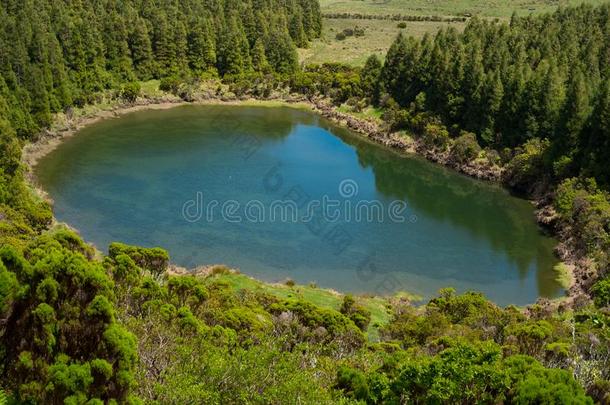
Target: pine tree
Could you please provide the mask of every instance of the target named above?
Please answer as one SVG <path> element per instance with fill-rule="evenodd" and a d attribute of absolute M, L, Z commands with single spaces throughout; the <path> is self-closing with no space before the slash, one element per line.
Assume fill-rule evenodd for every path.
<path fill-rule="evenodd" d="M 102 35 L 105 52 L 106 69 L 115 73 L 118 77 L 124 81 L 133 80 L 132 63 L 129 50 L 127 30 L 123 20 L 116 10 L 112 9 L 104 19 L 105 24 L 102 30 Z"/>
<path fill-rule="evenodd" d="M 437 106 L 437 110 L 443 117 L 448 118 L 447 115 L 448 112 L 446 106 L 448 102 L 448 97 L 451 92 L 451 79 L 449 69 L 449 54 L 451 50 L 446 40 L 446 32 L 442 29 L 438 34 L 430 56 L 429 67 L 431 79 L 430 85 L 427 91 L 427 98 L 430 105 Z"/>
<path fill-rule="evenodd" d="M 317 29 L 317 24 L 311 2 L 306 0 L 300 2 L 303 17 L 302 19 L 305 32 L 308 39 L 311 40 L 318 37 L 320 34 Z"/>
<path fill-rule="evenodd" d="M 70 86 L 69 78 L 63 58 L 63 53 L 61 47 L 55 35 L 49 34 L 48 49 L 48 56 L 53 84 L 52 97 L 52 109 L 54 113 L 62 110 L 71 105 L 73 101 Z"/>
<path fill-rule="evenodd" d="M 227 26 L 223 30 L 219 37 L 218 51 L 217 56 L 217 63 L 218 71 L 222 74 L 239 74 L 245 72 L 248 68 L 250 64 L 249 50 L 243 49 L 249 47 L 244 34 L 239 28 L 236 16 L 229 18 Z"/>
<path fill-rule="evenodd" d="M 173 32 L 173 40 L 175 48 L 175 55 L 172 61 L 173 69 L 174 72 L 184 72 L 188 71 L 188 54 L 189 48 L 187 38 L 187 33 L 185 25 L 182 21 L 176 21 L 173 25 L 171 29 Z"/>
<path fill-rule="evenodd" d="M 172 68 L 176 59 L 176 48 L 166 15 L 159 13 L 154 16 L 153 28 L 154 26 L 152 45 L 155 59 L 158 65 L 158 70 L 157 75 L 164 76 L 172 74 L 173 72 Z"/>
<path fill-rule="evenodd" d="M 189 48 L 188 55 L 190 69 L 196 72 L 203 72 L 209 69 L 215 65 L 216 61 L 215 45 L 213 35 L 210 24 L 206 18 L 201 21 L 199 21 L 192 27 L 188 37 L 188 44 Z"/>
<path fill-rule="evenodd" d="M 21 154 L 19 142 L 17 140 L 15 132 L 7 118 L 11 115 L 9 111 L 10 106 L 0 93 L 0 176 L 12 177 L 16 174 L 20 167 Z M 0 76 L 0 88 L 3 84 L 3 80 Z"/>
<path fill-rule="evenodd" d="M 311 33 L 310 39 L 317 38 L 321 36 L 322 32 L 322 15 L 320 7 L 320 4 L 318 0 L 302 0 L 308 3 L 311 10 L 311 15 L 312 25 L 310 30 L 312 34 Z"/>
<path fill-rule="evenodd" d="M 464 94 L 465 106 L 465 113 L 463 125 L 468 130 L 477 133 L 481 133 L 482 127 L 481 117 L 483 116 L 483 107 L 485 75 L 481 45 L 479 42 L 474 42 L 471 47 L 467 57 L 464 72 L 465 72 L 462 86 Z"/>
<path fill-rule="evenodd" d="M 257 72 L 267 73 L 271 71 L 271 66 L 268 61 L 265 52 L 265 48 L 262 39 L 258 38 L 255 43 L 252 49 L 251 54 L 253 69 Z"/>
<path fill-rule="evenodd" d="M 388 50 L 381 74 L 381 81 L 383 86 L 393 97 L 397 101 L 402 98 L 402 92 L 404 85 L 401 81 L 401 75 L 403 71 L 403 66 L 408 54 L 408 44 L 401 31 Z"/>
<path fill-rule="evenodd" d="M 29 67 L 26 76 L 26 81 L 29 85 L 29 89 L 31 104 L 30 110 L 33 117 L 37 124 L 43 127 L 49 126 L 51 123 L 51 111 L 49 97 L 42 70 L 39 66 L 34 65 Z"/>
<path fill-rule="evenodd" d="M 298 58 L 295 46 L 287 30 L 282 28 L 283 25 L 276 21 L 269 30 L 269 34 L 266 40 L 265 47 L 267 58 L 269 62 L 276 72 L 283 73 L 293 73 L 298 67 Z"/>
<path fill-rule="evenodd" d="M 289 28 L 290 35 L 296 46 L 300 48 L 306 48 L 308 45 L 307 39 L 307 35 L 304 28 L 303 21 L 303 15 L 300 6 L 292 16 L 291 16 Z"/>
<path fill-rule="evenodd" d="M 509 68 L 505 81 L 504 88 L 505 95 L 503 99 L 503 103 L 499 115 L 496 120 L 502 134 L 502 145 L 509 146 L 514 146 L 526 140 L 530 137 L 526 129 L 524 120 L 515 120 L 515 117 L 524 117 L 525 113 L 527 101 L 525 96 L 529 69 L 526 65 L 514 65 Z"/>
<path fill-rule="evenodd" d="M 448 74 L 450 78 L 447 82 L 448 91 L 447 92 L 447 110 L 445 115 L 451 117 L 452 122 L 458 122 L 463 119 L 465 106 L 465 98 L 462 92 L 461 86 L 464 80 L 465 70 L 465 64 L 466 56 L 464 47 L 459 41 L 450 56 L 450 67 Z"/>
<path fill-rule="evenodd" d="M 137 17 L 130 33 L 128 42 L 135 71 L 140 79 L 146 80 L 152 77 L 154 70 L 154 66 L 152 50 L 152 45 L 149 32 L 145 20 Z"/>
<path fill-rule="evenodd" d="M 483 106 L 485 107 L 481 122 L 481 135 L 480 137 L 484 144 L 492 144 L 496 141 L 495 137 L 496 133 L 496 128 L 495 121 L 502 105 L 504 94 L 504 88 L 501 80 L 499 71 L 497 70 L 486 74 L 485 83 L 483 91 Z"/>
<path fill-rule="evenodd" d="M 573 73 L 569 84 L 566 103 L 562 114 L 563 118 L 563 122 L 560 135 L 560 141 L 557 145 L 559 149 L 558 153 L 569 154 L 578 146 L 579 141 L 579 137 L 588 119 L 591 112 L 589 90 L 586 84 L 582 71 L 578 70 Z"/>
<path fill-rule="evenodd" d="M 540 130 L 542 135 L 546 137 L 551 137 L 555 136 L 560 117 L 564 104 L 566 96 L 564 80 L 557 67 L 555 61 L 550 61 L 550 66 L 544 79 L 541 96 L 541 109 Z"/>
<path fill-rule="evenodd" d="M 610 78 L 606 78 L 601 86 L 595 110 L 592 115 L 590 128 L 585 132 L 588 136 L 586 148 L 581 158 L 581 164 L 589 169 L 592 174 L 605 186 L 610 186 L 610 171 L 607 169 L 610 161 Z"/>
<path fill-rule="evenodd" d="M 0 75 L 0 98 L 2 98 L 8 107 L 7 110 L 1 116 L 8 120 L 12 129 L 19 138 L 26 139 L 33 135 L 37 130 L 37 126 L 33 119 L 29 109 L 29 105 L 25 103 L 18 95 L 26 93 L 23 88 L 11 89 L 7 85 L 2 75 Z"/>
<path fill-rule="evenodd" d="M 372 104 L 377 105 L 379 101 L 380 91 L 380 79 L 382 68 L 382 63 L 376 55 L 371 55 L 367 60 L 360 74 L 360 80 L 362 89 L 366 97 L 370 99 Z"/>

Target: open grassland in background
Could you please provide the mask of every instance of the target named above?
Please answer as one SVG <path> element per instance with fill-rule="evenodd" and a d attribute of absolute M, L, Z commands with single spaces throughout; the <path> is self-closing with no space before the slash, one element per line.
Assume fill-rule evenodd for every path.
<path fill-rule="evenodd" d="M 428 33 L 433 34 L 443 27 L 452 26 L 459 30 L 463 29 L 466 23 L 456 22 L 416 21 L 406 21 L 406 28 L 402 29 L 398 28 L 399 21 L 388 20 L 340 18 L 324 18 L 323 34 L 321 38 L 311 43 L 309 49 L 299 50 L 301 62 L 306 64 L 313 63 L 338 62 L 362 66 L 369 55 L 377 53 L 382 59 L 396 36 L 401 30 L 405 35 L 419 38 Z M 486 18 L 497 18 L 508 20 L 515 10 L 520 16 L 554 11 L 561 6 L 577 5 L 584 3 L 596 5 L 605 3 L 609 0 L 432 0 L 320 0 L 322 14 L 343 13 L 370 15 L 435 16 L 440 17 L 472 16 L 476 15 Z M 337 40 L 336 35 L 346 29 L 352 29 L 357 26 L 365 29 L 365 35 L 360 37 L 352 36 L 342 40 Z"/>
<path fill-rule="evenodd" d="M 489 17 L 502 17 L 509 18 L 515 10 L 520 15 L 553 11 L 560 6 L 572 6 L 584 3 L 596 5 L 606 3 L 608 0 L 319 0 L 323 13 L 337 13 L 390 14 L 417 15 L 429 16 L 433 15 L 442 16 L 458 16 L 467 14 Z"/>
<path fill-rule="evenodd" d="M 451 23 L 441 22 L 405 22 L 406 28 L 402 29 L 398 28 L 398 21 L 380 20 L 345 19 L 324 19 L 322 38 L 314 41 L 308 49 L 300 50 L 300 60 L 306 64 L 311 63 L 340 62 L 355 65 L 363 65 L 369 55 L 376 54 L 383 58 L 397 34 L 401 31 L 408 36 L 421 37 L 426 33 L 434 34 L 442 27 L 452 26 L 459 30 L 464 29 L 465 23 L 455 22 Z M 346 29 L 354 29 L 355 27 L 364 28 L 364 36 L 350 36 L 343 40 L 336 39 L 336 35 Z"/>

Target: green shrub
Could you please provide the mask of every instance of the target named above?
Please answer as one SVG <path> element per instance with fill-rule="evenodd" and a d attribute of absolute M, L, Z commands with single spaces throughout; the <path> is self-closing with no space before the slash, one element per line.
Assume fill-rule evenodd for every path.
<path fill-rule="evenodd" d="M 431 123 L 427 123 L 421 136 L 421 138 L 426 146 L 429 148 L 434 148 L 442 150 L 446 149 L 449 142 L 449 134 L 446 128 L 441 124 Z"/>
<path fill-rule="evenodd" d="M 122 86 L 120 94 L 121 98 L 130 103 L 135 102 L 141 93 L 141 85 L 137 82 L 131 82 Z"/>
<path fill-rule="evenodd" d="M 129 286 L 136 286 L 140 280 L 141 272 L 140 268 L 131 257 L 125 254 L 119 254 L 114 257 L 112 268 L 113 277 L 119 284 L 123 284 Z"/>
<path fill-rule="evenodd" d="M 515 155 L 510 161 L 507 166 L 507 179 L 510 186 L 521 191 L 527 192 L 536 184 L 543 180 L 546 166 L 546 154 L 550 144 L 548 140 L 542 140 L 534 138 L 527 141 L 522 147 L 518 148 Z"/>
<path fill-rule="evenodd" d="M 514 356 L 507 359 L 506 364 L 510 371 L 511 378 L 513 379 L 513 388 L 511 394 L 511 402 L 521 404 L 561 404 L 565 403 L 576 404 L 593 404 L 592 398 L 587 397 L 583 389 L 574 379 L 570 372 L 566 370 L 554 369 L 547 369 L 534 360 L 525 356 Z"/>
<path fill-rule="evenodd" d="M 460 136 L 456 138 L 451 149 L 450 158 L 453 162 L 460 164 L 464 164 L 472 161 L 477 158 L 481 150 L 476 137 L 473 133 L 467 132 L 463 132 Z"/>
<path fill-rule="evenodd" d="M 337 311 L 318 307 L 308 302 L 302 301 L 290 300 L 279 303 L 275 303 L 270 306 L 269 310 L 272 314 L 279 315 L 283 313 L 291 313 L 295 315 L 300 323 L 307 328 L 305 334 L 305 338 L 312 339 L 319 337 L 326 341 L 336 338 L 343 339 L 348 346 L 359 347 L 364 343 L 365 338 L 361 330 L 356 326 L 352 320 Z M 323 328 L 323 336 L 318 336 L 319 328 Z"/>
<path fill-rule="evenodd" d="M 607 277 L 596 282 L 592 289 L 593 294 L 595 303 L 598 307 L 603 307 L 610 306 L 610 277 Z"/>
<path fill-rule="evenodd" d="M 570 178 L 561 183 L 557 189 L 554 204 L 555 208 L 565 223 L 572 227 L 575 241 L 579 247 L 595 257 L 601 270 L 610 264 L 610 196 L 598 188 L 596 182 L 592 179 L 586 179 Z"/>
<path fill-rule="evenodd" d="M 527 321 L 511 325 L 506 329 L 505 334 L 510 337 L 514 337 L 521 353 L 524 353 L 534 357 L 542 357 L 545 343 L 549 341 L 553 333 L 553 327 L 547 320 L 540 320 L 536 321 L 532 320 L 527 320 Z"/>
<path fill-rule="evenodd" d="M 124 401 L 129 396 L 136 362 L 136 343 L 132 335 L 116 324 L 113 285 L 101 264 L 88 257 L 90 248 L 72 232 L 61 230 L 37 237 L 22 252 L 8 247 L 0 248 L 0 267 L 2 310 L 12 313 L 0 327 L 0 346 L 11 350 L 0 350 L 0 357 L 8 386 L 18 401 L 37 403 L 79 403 L 117 400 Z"/>
<path fill-rule="evenodd" d="M 411 358 L 398 364 L 398 374 L 391 384 L 392 398 L 396 400 L 400 398 L 409 402 L 423 403 L 491 403 L 504 400 L 507 389 L 507 379 L 499 363 L 501 350 L 497 345 L 484 343 L 474 345 L 461 344 L 443 351 L 435 357 Z"/>
<path fill-rule="evenodd" d="M 180 86 L 184 81 L 177 76 L 169 76 L 167 77 L 163 77 L 160 81 L 159 89 L 163 91 L 172 93 L 173 94 L 177 94 Z"/>
<path fill-rule="evenodd" d="M 193 308 L 200 306 L 209 297 L 209 293 L 202 280 L 196 276 L 173 276 L 168 279 L 167 286 L 169 294 L 169 298 L 175 306 L 179 307 L 186 306 Z"/>
<path fill-rule="evenodd" d="M 113 259 L 122 254 L 129 256 L 137 265 L 143 269 L 150 271 L 153 276 L 158 277 L 164 273 L 169 264 L 169 254 L 164 250 L 160 248 L 147 248 L 125 245 L 125 244 L 114 242 L 109 247 L 109 257 Z"/>
<path fill-rule="evenodd" d="M 337 372 L 337 379 L 336 388 L 337 388 L 343 391 L 344 395 L 353 397 L 353 398 L 367 402 L 370 402 L 370 392 L 366 377 L 362 372 L 342 365 Z"/>
<path fill-rule="evenodd" d="M 408 109 L 401 109 L 392 99 L 386 100 L 386 108 L 383 113 L 382 118 L 386 123 L 392 131 L 396 131 L 407 128 L 411 125 L 411 115 Z"/>
<path fill-rule="evenodd" d="M 571 222 L 573 219 L 575 202 L 579 199 L 587 199 L 592 194 L 598 193 L 597 185 L 593 179 L 582 180 L 577 178 L 570 178 L 562 182 L 557 188 L 554 203 L 554 205 L 558 213 L 566 220 Z"/>
<path fill-rule="evenodd" d="M 366 331 L 370 322 L 371 318 L 371 313 L 365 308 L 357 303 L 353 296 L 348 294 L 344 296 L 343 302 L 341 307 L 340 312 L 345 315 L 354 322 L 354 323 L 361 331 Z"/>

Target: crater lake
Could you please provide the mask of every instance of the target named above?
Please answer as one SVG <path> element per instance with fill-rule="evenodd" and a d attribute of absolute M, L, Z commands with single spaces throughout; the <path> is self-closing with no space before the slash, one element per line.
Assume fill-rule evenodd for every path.
<path fill-rule="evenodd" d="M 146 247 L 159 246 L 168 250 L 173 263 L 189 268 L 204 264 L 225 264 L 264 281 L 277 282 L 290 279 L 302 284 L 314 282 L 319 286 L 352 293 L 389 294 L 402 290 L 429 299 L 442 287 L 479 291 L 501 305 L 534 303 L 539 296 L 555 297 L 563 293 L 553 268 L 558 262 L 552 251 L 557 241 L 543 234 L 535 221 L 532 203 L 509 195 L 502 187 L 466 177 L 415 156 L 405 156 L 373 143 L 306 110 L 287 107 L 211 105 L 187 105 L 164 110 L 139 111 L 92 124 L 66 140 L 38 162 L 34 172 L 39 183 L 52 199 L 56 218 L 72 226 L 104 252 L 113 240 Z"/>

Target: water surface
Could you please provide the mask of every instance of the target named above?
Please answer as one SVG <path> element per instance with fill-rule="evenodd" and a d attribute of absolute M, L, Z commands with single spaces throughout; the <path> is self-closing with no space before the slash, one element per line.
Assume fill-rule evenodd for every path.
<path fill-rule="evenodd" d="M 429 298 L 441 288 L 451 286 L 460 291 L 479 290 L 500 304 L 524 304 L 534 302 L 538 296 L 555 297 L 563 292 L 554 275 L 553 239 L 543 235 L 535 222 L 531 203 L 511 196 L 502 188 L 468 178 L 415 157 L 404 157 L 369 142 L 309 112 L 289 108 L 230 106 L 186 106 L 162 111 L 138 112 L 90 125 L 40 161 L 35 171 L 41 184 L 53 198 L 56 217 L 79 229 L 83 236 L 104 251 L 112 240 L 146 246 L 161 246 L 169 250 L 173 262 L 187 267 L 205 263 L 225 263 L 262 280 L 277 281 L 291 278 L 300 283 L 316 282 L 319 286 L 357 293 L 387 294 L 401 289 Z M 355 220 L 352 208 L 360 201 L 378 201 L 385 211 L 384 220 Z M 289 201 L 302 208 L 296 221 L 277 216 L 271 221 L 269 206 L 275 201 Z M 307 211 L 307 204 L 326 199 L 342 202 L 338 220 L 318 210 Z M 223 217 L 220 209 L 209 209 L 212 202 L 240 204 L 237 214 Z M 389 220 L 387 208 L 401 200 L 407 206 L 400 216 L 404 221 Z M 247 218 L 244 207 L 253 202 L 267 210 L 263 221 L 254 209 Z"/>

